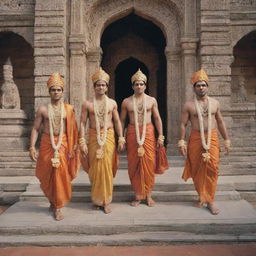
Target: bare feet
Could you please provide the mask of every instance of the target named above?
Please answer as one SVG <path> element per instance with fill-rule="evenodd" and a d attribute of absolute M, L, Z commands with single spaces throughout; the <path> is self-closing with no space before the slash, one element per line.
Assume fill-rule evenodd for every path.
<path fill-rule="evenodd" d="M 220 210 L 212 203 L 207 203 L 207 207 L 212 214 L 215 215 L 219 214 Z"/>
<path fill-rule="evenodd" d="M 151 207 L 155 206 L 155 201 L 150 197 L 148 197 L 147 200 L 147 204 L 150 208 Z"/>
<path fill-rule="evenodd" d="M 139 205 L 141 202 L 141 200 L 135 200 L 131 202 L 131 206 L 135 207 Z"/>
<path fill-rule="evenodd" d="M 103 208 L 104 213 L 107 214 L 111 213 L 112 211 L 110 207 L 108 206 L 110 205 L 104 205 Z"/>
<path fill-rule="evenodd" d="M 54 212 L 55 219 L 58 221 L 63 220 L 61 219 L 65 219 L 64 218 L 63 214 L 62 214 L 60 209 L 56 209 Z"/>

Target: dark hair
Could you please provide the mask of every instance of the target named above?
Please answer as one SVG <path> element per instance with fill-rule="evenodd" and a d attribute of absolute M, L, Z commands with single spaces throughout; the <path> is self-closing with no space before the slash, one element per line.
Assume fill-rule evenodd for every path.
<path fill-rule="evenodd" d="M 200 80 L 203 81 L 206 83 L 207 87 L 209 87 L 208 83 L 204 80 Z M 198 81 L 197 82 L 193 84 L 193 87 L 195 87 L 195 85 L 196 85 Z"/>

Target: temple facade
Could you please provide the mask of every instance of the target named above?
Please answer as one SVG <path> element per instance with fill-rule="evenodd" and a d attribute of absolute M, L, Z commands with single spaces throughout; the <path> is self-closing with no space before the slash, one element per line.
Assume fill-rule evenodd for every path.
<path fill-rule="evenodd" d="M 22 151 L 28 150 L 28 132 L 38 105 L 49 102 L 49 96 L 46 81 L 53 72 L 59 72 L 65 78 L 65 100 L 75 107 L 78 120 L 82 101 L 93 96 L 91 76 L 101 65 L 110 75 L 109 96 L 115 99 L 119 106 L 124 98 L 132 94 L 130 76 L 140 68 L 148 77 L 147 93 L 156 98 L 164 125 L 164 132 L 168 142 L 168 153 L 177 154 L 177 146 L 181 108 L 185 101 L 194 95 L 190 81 L 191 74 L 200 68 L 204 68 L 209 77 L 210 96 L 220 100 L 222 112 L 228 127 L 234 149 L 244 152 L 256 152 L 256 129 L 255 114 L 256 92 L 256 0 L 250 0 L 55 0 L 2 0 L 0 4 L 0 89 L 4 83 L 3 68 L 9 57 L 13 70 L 13 79 L 18 89 L 20 100 L 20 109 L 26 114 L 26 120 L 19 124 L 20 129 L 12 143 L 0 151 L 16 149 Z M 2 108 L 0 112 L 1 126 L 7 131 L 9 114 L 1 119 Z M 21 143 L 19 148 L 14 146 L 17 140 Z M 20 142 L 22 136 L 24 143 Z"/>

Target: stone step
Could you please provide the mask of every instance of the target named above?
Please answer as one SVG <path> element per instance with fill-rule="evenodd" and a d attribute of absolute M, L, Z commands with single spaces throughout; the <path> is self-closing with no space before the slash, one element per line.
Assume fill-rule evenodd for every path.
<path fill-rule="evenodd" d="M 30 161 L 31 162 L 2 162 L 0 163 L 0 167 L 1 169 L 8 168 L 26 169 L 31 168 L 31 169 L 36 167 L 34 166 L 36 166 L 34 162 Z"/>
<path fill-rule="evenodd" d="M 256 168 L 242 168 L 244 167 L 238 168 L 239 167 L 235 168 L 234 167 L 227 165 L 228 166 L 222 165 L 224 166 L 220 166 L 220 175 L 223 176 L 223 175 L 225 176 L 230 175 L 228 176 L 233 176 L 242 175 L 240 176 L 246 175 L 244 176 L 251 175 L 256 175 Z"/>
<path fill-rule="evenodd" d="M 153 198 L 158 202 L 187 202 L 194 201 L 198 200 L 198 194 L 194 191 L 177 191 L 173 192 L 153 191 L 152 194 Z M 47 201 L 42 191 L 34 192 L 28 191 L 20 194 L 20 201 Z M 217 191 L 215 195 L 216 200 L 222 201 L 227 200 L 241 200 L 240 194 L 236 191 Z M 131 191 L 122 191 L 115 192 L 114 190 L 113 195 L 113 202 L 131 202 L 134 198 L 134 193 Z M 73 192 L 71 202 L 91 202 L 91 192 Z"/>
<path fill-rule="evenodd" d="M 6 151 L 0 151 L 0 157 L 13 157 L 11 156 L 18 157 L 29 157 L 29 151 L 10 151 L 4 152 Z"/>
<path fill-rule="evenodd" d="M 35 175 L 35 168 L 0 168 L 0 176 L 2 179 L 2 176 L 11 176 L 15 177 L 20 176 L 31 176 Z"/>
<path fill-rule="evenodd" d="M 155 207 L 149 207 L 143 204 L 136 207 L 132 207 L 126 203 L 112 203 L 112 213 L 106 215 L 101 211 L 93 209 L 90 204 L 84 203 L 71 203 L 62 209 L 65 218 L 59 222 L 53 219 L 52 214 L 48 210 L 49 204 L 42 202 L 19 202 L 7 209 L 4 213 L 0 215 L 0 242 L 1 246 L 25 246 L 34 245 L 41 246 L 45 245 L 64 246 L 87 245 L 144 245 L 153 243 L 159 245 L 166 244 L 172 241 L 182 243 L 196 243 L 199 241 L 211 242 L 216 241 L 227 241 L 231 242 L 246 241 L 255 241 L 256 219 L 256 211 L 249 203 L 244 200 L 236 201 L 217 201 L 216 204 L 222 211 L 217 215 L 211 215 L 205 207 L 199 208 L 193 207 L 191 202 L 157 203 Z"/>
<path fill-rule="evenodd" d="M 3 162 L 31 162 L 33 161 L 29 158 L 31 157 L 25 156 L 16 156 L 18 157 L 14 156 L 0 156 L 0 160 L 1 164 Z"/>
<path fill-rule="evenodd" d="M 140 246 L 165 245 L 198 244 L 233 243 L 250 243 L 256 241 L 256 233 L 248 233 L 240 235 L 226 234 L 220 234 L 216 235 L 212 234 L 197 234 L 190 232 L 163 231 L 161 232 L 135 232 L 122 234 L 104 235 L 92 235 L 88 236 L 87 234 L 72 234 L 44 235 L 46 234 L 38 235 L 0 235 L 0 242 L 2 247 L 13 247 L 36 246 L 44 247 L 55 246 L 67 247 L 76 246 Z"/>

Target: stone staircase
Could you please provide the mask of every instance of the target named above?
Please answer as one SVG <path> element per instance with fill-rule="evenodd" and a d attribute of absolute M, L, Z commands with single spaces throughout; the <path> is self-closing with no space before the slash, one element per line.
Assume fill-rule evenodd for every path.
<path fill-rule="evenodd" d="M 100 211 L 93 209 L 90 202 L 90 185 L 88 176 L 82 169 L 73 183 L 73 193 L 71 203 L 62 209 L 66 219 L 57 223 L 47 209 L 49 205 L 40 188 L 38 180 L 32 176 L 2 176 L 0 182 L 1 202 L 9 204 L 16 202 L 0 216 L 0 246 L 74 246 L 97 245 L 139 245 L 156 244 L 161 245 L 166 244 L 232 242 L 256 242 L 256 210 L 245 200 L 256 201 L 256 177 L 253 166 L 250 176 L 247 172 L 239 172 L 239 167 L 235 171 L 229 166 L 245 161 L 251 161 L 255 155 L 242 155 L 235 151 L 228 157 L 222 157 L 221 170 L 216 195 L 217 206 L 222 210 L 218 216 L 212 216 L 205 207 L 201 209 L 192 206 L 198 198 L 191 180 L 185 183 L 181 178 L 184 161 L 180 156 L 169 157 L 170 167 L 165 174 L 156 176 L 156 182 L 153 192 L 153 197 L 156 201 L 156 207 L 148 207 L 144 203 L 134 208 L 128 203 L 134 198 L 131 188 L 127 171 L 127 161 L 125 155 L 121 155 L 120 167 L 114 180 L 114 188 L 112 208 L 113 212 L 107 215 Z"/>

